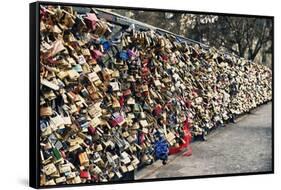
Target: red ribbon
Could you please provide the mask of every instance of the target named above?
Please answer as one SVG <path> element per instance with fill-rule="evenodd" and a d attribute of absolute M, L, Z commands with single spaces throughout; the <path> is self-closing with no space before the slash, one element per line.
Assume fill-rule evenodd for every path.
<path fill-rule="evenodd" d="M 187 153 L 186 151 L 183 155 L 184 156 L 188 156 L 192 155 L 192 150 L 190 146 L 189 147 L 191 140 L 191 134 L 189 128 L 188 120 L 187 118 L 184 122 L 184 126 L 183 128 L 184 134 L 185 134 L 183 138 L 184 142 L 183 144 L 182 144 L 178 147 L 170 147 L 169 150 L 169 154 L 175 154 L 180 152 L 184 149 L 188 147 Z"/>

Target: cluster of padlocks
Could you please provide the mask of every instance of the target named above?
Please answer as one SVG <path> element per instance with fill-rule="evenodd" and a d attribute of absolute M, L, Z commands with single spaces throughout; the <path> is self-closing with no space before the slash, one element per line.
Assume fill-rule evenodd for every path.
<path fill-rule="evenodd" d="M 146 31 L 137 30 L 132 27 L 117 30 L 118 26 L 100 17 L 94 12 L 82 14 L 75 12 L 72 7 L 41 6 L 40 13 L 40 124 L 41 185 L 89 183 L 103 182 L 122 179 L 124 174 L 131 172 L 144 165 L 150 164 L 157 159 L 166 160 L 171 147 L 178 147 L 186 143 L 186 136 L 204 136 L 213 128 L 219 126 L 241 114 L 246 112 L 271 99 L 272 95 L 271 83 L 272 79 L 271 70 L 262 65 L 253 63 L 238 57 L 220 52 L 213 48 L 204 49 L 199 45 L 192 45 L 171 34 L 162 34 L 152 30 Z"/>

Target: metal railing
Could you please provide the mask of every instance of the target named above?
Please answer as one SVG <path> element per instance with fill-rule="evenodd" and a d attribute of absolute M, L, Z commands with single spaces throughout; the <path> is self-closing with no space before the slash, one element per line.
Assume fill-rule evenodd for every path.
<path fill-rule="evenodd" d="M 179 40 L 183 42 L 187 42 L 189 44 L 196 44 L 200 45 L 200 47 L 206 50 L 210 49 L 211 47 L 205 44 L 191 39 L 181 35 L 173 33 L 173 32 L 157 27 L 141 22 L 131 18 L 129 18 L 113 12 L 98 8 L 92 8 L 92 12 L 93 11 L 102 18 L 106 19 L 106 20 L 118 25 L 123 26 L 129 27 L 130 25 L 134 24 L 136 29 L 149 30 L 153 30 L 161 34 L 169 34 L 176 37 Z M 227 51 L 222 51 L 218 50 L 218 53 L 222 55 L 235 56 L 233 57 L 245 59 L 244 57 L 241 57 L 233 53 L 231 53 Z M 251 63 L 254 63 L 250 60 L 247 60 Z"/>
<path fill-rule="evenodd" d="M 135 27 L 135 29 L 147 30 L 153 30 L 160 34 L 167 34 L 171 35 L 175 37 L 180 41 L 182 42 L 186 42 L 188 44 L 196 44 L 200 46 L 202 48 L 206 50 L 210 49 L 211 47 L 205 44 L 191 39 L 186 37 L 161 28 L 157 27 L 138 21 L 134 19 L 123 16 L 117 13 L 113 12 L 100 8 L 94 8 L 78 7 L 73 8 L 80 14 L 85 14 L 88 12 L 93 12 L 97 14 L 100 18 L 103 18 L 108 21 L 114 24 L 118 25 L 122 27 L 130 27 L 133 23 Z M 241 59 L 248 60 L 243 57 L 241 57 L 233 53 L 231 53 L 225 50 L 224 51 L 218 50 L 217 49 L 217 53 L 221 55 L 226 55 L 235 57 Z M 253 61 L 249 60 L 248 61 L 248 62 L 253 63 Z"/>

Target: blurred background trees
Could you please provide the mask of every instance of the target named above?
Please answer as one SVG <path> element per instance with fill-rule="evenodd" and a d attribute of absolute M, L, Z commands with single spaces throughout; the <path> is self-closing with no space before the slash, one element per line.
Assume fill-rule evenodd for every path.
<path fill-rule="evenodd" d="M 147 11 L 133 10 L 111 9 L 109 10 L 111 11 L 140 21 L 172 32 L 217 48 L 227 52 L 233 53 L 250 60 L 263 64 L 265 64 L 271 67 L 272 45 L 272 33 L 273 35 L 272 19 L 261 17 L 244 17 L 234 16 L 216 15 L 190 14 L 179 12 L 165 12 Z"/>

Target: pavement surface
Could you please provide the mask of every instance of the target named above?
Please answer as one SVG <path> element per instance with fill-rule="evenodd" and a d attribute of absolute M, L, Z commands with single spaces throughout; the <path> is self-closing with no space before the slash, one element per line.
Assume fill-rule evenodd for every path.
<path fill-rule="evenodd" d="M 161 161 L 157 161 L 151 165 L 146 167 L 135 173 L 135 179 L 169 178 L 170 177 L 197 176 L 204 175 L 227 174 L 272 171 L 272 103 L 270 102 L 251 111 L 250 113 L 238 118 L 235 124 L 227 124 L 226 127 L 218 128 L 212 131 L 207 137 L 207 141 L 194 141 L 191 145 L 193 151 L 191 156 L 187 157 L 182 156 L 183 153 L 169 156 L 168 164 L 163 166 Z"/>

